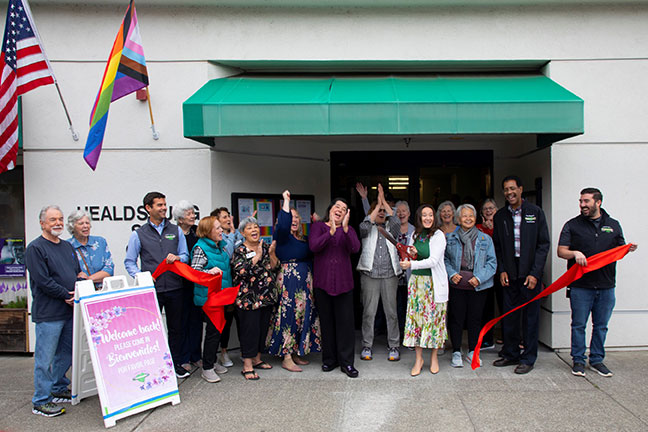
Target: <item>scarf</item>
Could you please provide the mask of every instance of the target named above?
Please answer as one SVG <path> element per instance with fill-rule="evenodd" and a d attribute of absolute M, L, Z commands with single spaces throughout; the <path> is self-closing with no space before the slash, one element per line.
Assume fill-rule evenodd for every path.
<path fill-rule="evenodd" d="M 478 229 L 474 226 L 467 231 L 460 227 L 457 231 L 461 242 L 463 246 L 463 260 L 467 265 L 468 270 L 473 270 L 474 266 L 474 249 L 477 237 L 478 237 L 479 233 Z"/>

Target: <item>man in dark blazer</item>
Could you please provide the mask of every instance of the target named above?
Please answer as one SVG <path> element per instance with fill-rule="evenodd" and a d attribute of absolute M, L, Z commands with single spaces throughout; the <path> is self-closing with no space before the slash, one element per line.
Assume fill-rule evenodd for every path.
<path fill-rule="evenodd" d="M 521 180 L 516 176 L 506 176 L 502 182 L 502 186 L 507 205 L 498 211 L 494 218 L 494 232 L 493 237 L 498 263 L 498 271 L 503 290 L 504 313 L 528 301 L 540 292 L 543 269 L 550 249 L 550 239 L 544 212 L 537 206 L 522 199 L 523 186 Z M 534 302 L 505 317 L 502 322 L 504 346 L 500 353 L 501 357 L 492 364 L 497 367 L 516 365 L 515 374 L 525 374 L 531 371 L 537 358 L 540 306 L 539 302 Z M 524 343 L 523 351 L 519 346 L 521 337 Z"/>

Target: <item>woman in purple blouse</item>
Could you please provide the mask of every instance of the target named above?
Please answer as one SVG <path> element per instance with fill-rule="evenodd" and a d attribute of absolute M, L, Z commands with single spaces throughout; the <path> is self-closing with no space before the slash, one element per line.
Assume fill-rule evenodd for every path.
<path fill-rule="evenodd" d="M 322 370 L 328 372 L 341 365 L 341 371 L 353 378 L 358 377 L 358 372 L 354 367 L 355 336 L 353 306 L 353 276 L 350 255 L 359 251 L 360 242 L 356 233 L 349 225 L 350 212 L 346 200 L 337 197 L 328 207 L 323 221 L 312 223 L 309 239 L 309 246 L 314 255 L 313 282 L 316 306 L 320 315 L 322 343 Z"/>

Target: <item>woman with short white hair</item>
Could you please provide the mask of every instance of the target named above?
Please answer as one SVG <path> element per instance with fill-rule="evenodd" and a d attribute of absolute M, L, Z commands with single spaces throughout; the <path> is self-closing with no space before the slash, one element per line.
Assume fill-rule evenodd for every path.
<path fill-rule="evenodd" d="M 89 275 L 89 280 L 92 280 L 95 285 L 95 289 L 100 289 L 104 278 L 113 276 L 114 272 L 114 265 L 111 253 L 104 237 L 90 235 L 91 225 L 89 217 L 85 211 L 81 210 L 76 210 L 69 215 L 67 221 L 67 230 L 73 236 L 68 241 L 73 246 L 82 271 Z"/>
<path fill-rule="evenodd" d="M 456 210 L 456 219 L 460 227 L 446 236 L 447 242 L 444 259 L 446 269 L 450 284 L 448 309 L 449 313 L 448 327 L 453 349 L 451 367 L 463 367 L 463 362 L 461 350 L 463 329 L 466 322 L 468 336 L 468 351 L 467 360 L 471 362 L 481 326 L 481 319 L 487 295 L 487 290 L 493 286 L 493 278 L 497 267 L 497 263 L 493 242 L 490 236 L 477 229 L 475 225 L 477 214 L 476 210 L 471 204 L 463 204 Z"/>

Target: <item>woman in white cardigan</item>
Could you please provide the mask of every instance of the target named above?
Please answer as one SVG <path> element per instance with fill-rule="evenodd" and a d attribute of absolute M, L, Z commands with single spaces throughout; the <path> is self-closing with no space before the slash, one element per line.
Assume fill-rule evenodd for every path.
<path fill-rule="evenodd" d="M 403 345 L 415 348 L 416 360 L 411 372 L 412 377 L 419 375 L 424 364 L 423 355 L 423 348 L 432 348 L 430 371 L 433 375 L 439 372 L 439 366 L 437 352 L 442 347 L 447 337 L 446 321 L 448 294 L 448 279 L 444 263 L 444 256 L 446 244 L 445 235 L 439 229 L 435 219 L 435 213 L 432 206 L 423 203 L 417 210 L 415 216 L 415 231 L 409 242 L 411 251 L 417 253 L 417 259 L 413 261 L 401 261 L 400 265 L 404 270 L 411 269 L 412 273 L 408 286 L 407 312 Z"/>

